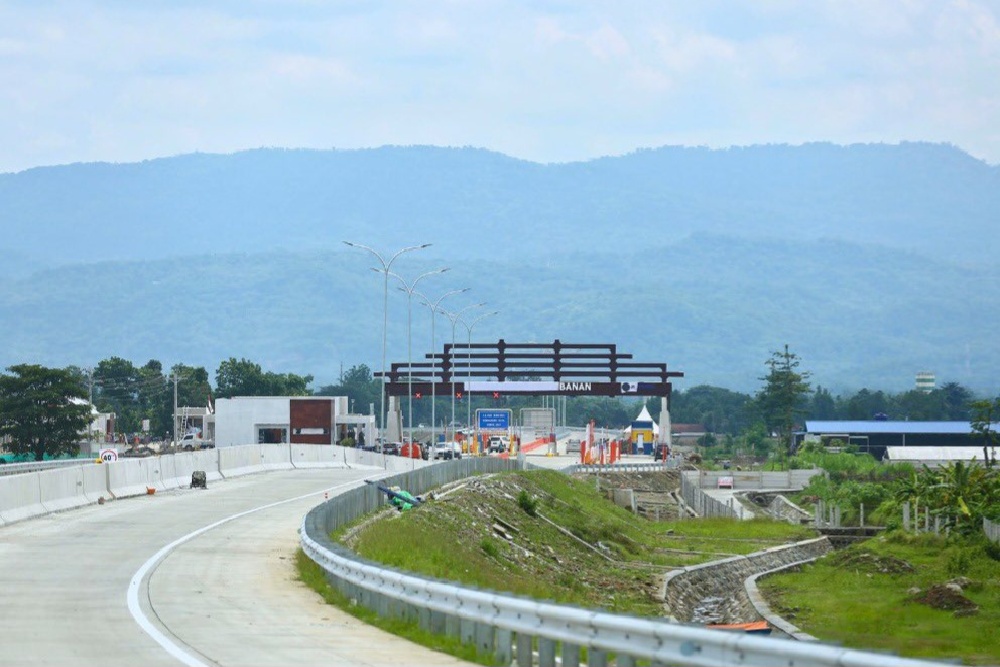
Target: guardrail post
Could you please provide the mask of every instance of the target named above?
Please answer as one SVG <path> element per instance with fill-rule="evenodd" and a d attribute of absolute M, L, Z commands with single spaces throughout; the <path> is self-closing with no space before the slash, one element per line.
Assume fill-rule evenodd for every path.
<path fill-rule="evenodd" d="M 478 652 L 484 655 L 493 655 L 495 651 L 494 626 L 489 623 L 476 623 L 475 626 L 476 647 Z"/>
<path fill-rule="evenodd" d="M 516 653 L 517 667 L 532 667 L 532 635 L 525 633 L 518 632 L 516 638 Z"/>
<path fill-rule="evenodd" d="M 562 656 L 562 667 L 579 667 L 580 649 L 579 645 L 563 642 L 561 654 Z"/>
<path fill-rule="evenodd" d="M 626 655 L 618 655 L 615 662 L 616 667 L 636 667 L 636 661 L 634 657 Z"/>
<path fill-rule="evenodd" d="M 475 641 L 475 622 L 464 618 L 461 618 L 459 622 L 459 635 L 460 641 L 464 644 L 473 644 Z"/>
<path fill-rule="evenodd" d="M 429 631 L 434 634 L 441 635 L 445 634 L 446 630 L 446 613 L 439 611 L 429 611 Z"/>
<path fill-rule="evenodd" d="M 546 638 L 539 637 L 538 644 L 538 661 L 539 667 L 555 667 L 555 652 L 556 646 L 554 641 Z"/>
<path fill-rule="evenodd" d="M 596 648 L 588 647 L 588 659 L 587 663 L 588 667 L 607 667 L 607 653 L 604 651 Z"/>
<path fill-rule="evenodd" d="M 498 628 L 496 631 L 496 646 L 494 655 L 496 659 L 497 664 L 506 666 L 511 664 L 513 657 L 513 632 L 509 630 Z"/>
<path fill-rule="evenodd" d="M 451 614 L 447 614 L 445 618 L 445 636 L 453 638 L 460 638 L 461 634 L 460 629 L 460 620 L 458 616 Z"/>

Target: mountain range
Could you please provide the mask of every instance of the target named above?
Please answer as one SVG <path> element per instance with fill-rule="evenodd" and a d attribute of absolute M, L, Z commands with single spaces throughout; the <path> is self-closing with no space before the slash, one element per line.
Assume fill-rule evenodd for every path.
<path fill-rule="evenodd" d="M 616 343 L 640 361 L 665 362 L 686 374 L 677 387 L 711 384 L 749 392 L 759 386 L 770 353 L 788 343 L 816 383 L 832 389 L 911 389 L 915 372 L 927 370 L 986 394 L 998 392 L 1000 296 L 995 246 L 1000 211 L 1000 168 L 978 161 L 952 145 L 902 144 L 763 146 L 723 149 L 664 147 L 579 163 L 537 164 L 474 148 L 396 147 L 346 151 L 260 149 L 229 155 L 187 155 L 132 164 L 76 164 L 0 174 L 0 364 L 90 365 L 115 354 L 142 364 L 150 358 L 215 368 L 229 356 L 251 358 L 269 370 L 315 375 L 318 382 L 333 382 L 343 365 L 381 366 L 383 278 L 368 270 L 378 265 L 371 254 L 342 245 L 346 239 L 389 253 L 412 244 L 433 244 L 397 259 L 392 268 L 408 279 L 445 265 L 451 272 L 419 283 L 430 296 L 467 286 L 471 292 L 446 300 L 454 309 L 485 300 L 484 312 L 500 311 L 475 326 L 475 339 Z M 387 361 L 406 361 L 408 303 L 392 282 L 389 296 Z M 429 311 L 414 298 L 411 334 L 414 360 L 430 350 Z M 436 348 L 451 338 L 451 324 L 437 319 Z"/>

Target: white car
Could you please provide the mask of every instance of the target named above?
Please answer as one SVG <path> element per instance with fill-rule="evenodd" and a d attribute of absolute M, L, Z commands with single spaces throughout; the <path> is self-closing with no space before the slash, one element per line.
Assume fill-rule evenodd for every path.
<path fill-rule="evenodd" d="M 431 447 L 429 458 L 450 460 L 453 459 L 460 459 L 462 456 L 462 451 L 461 444 L 456 442 L 443 442 Z"/>

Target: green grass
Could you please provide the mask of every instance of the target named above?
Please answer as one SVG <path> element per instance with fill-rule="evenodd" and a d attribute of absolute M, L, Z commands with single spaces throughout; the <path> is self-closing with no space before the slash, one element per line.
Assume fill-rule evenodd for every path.
<path fill-rule="evenodd" d="M 655 523 L 639 518 L 598 495 L 593 485 L 554 471 L 504 473 L 493 478 L 502 492 L 487 497 L 464 491 L 362 528 L 351 546 L 360 556 L 398 568 L 486 589 L 646 616 L 662 615 L 660 604 L 653 596 L 656 578 L 671 568 L 756 551 L 778 544 L 815 536 L 813 530 L 770 521 L 741 522 L 724 519 Z M 498 518 L 515 529 L 513 543 L 493 533 L 492 524 Z M 545 517 L 589 545 L 602 545 L 610 560 L 551 526 Z"/>
<path fill-rule="evenodd" d="M 421 629 L 417 623 L 396 619 L 387 619 L 360 605 L 355 604 L 329 585 L 320 566 L 310 559 L 299 549 L 296 555 L 296 565 L 300 580 L 323 597 L 326 602 L 350 614 L 362 622 L 436 651 L 468 661 L 492 667 L 496 664 L 490 656 L 485 656 L 477 652 L 474 645 L 462 644 L 458 638 L 437 635 Z"/>
<path fill-rule="evenodd" d="M 839 642 L 852 647 L 890 650 L 904 656 L 941 659 L 960 657 L 968 664 L 997 664 L 1000 660 L 1000 646 L 995 633 L 1000 624 L 1000 563 L 988 557 L 982 543 L 926 535 L 918 536 L 895 533 L 851 547 L 851 552 L 900 559 L 913 566 L 914 572 L 882 573 L 873 568 L 844 563 L 845 554 L 825 558 L 799 572 L 773 576 L 761 581 L 760 586 L 775 609 L 803 630 L 825 641 Z M 932 585 L 941 584 L 957 576 L 967 577 L 975 582 L 963 593 L 981 608 L 972 616 L 956 617 L 953 611 L 937 609 L 912 601 L 907 592 L 913 586 L 925 591 Z"/>

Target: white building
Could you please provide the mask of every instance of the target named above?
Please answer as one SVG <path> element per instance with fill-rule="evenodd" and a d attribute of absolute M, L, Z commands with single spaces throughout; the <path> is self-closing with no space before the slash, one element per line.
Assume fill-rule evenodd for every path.
<path fill-rule="evenodd" d="M 217 399 L 215 403 L 215 442 L 217 447 L 242 445 L 283 443 L 328 445 L 340 442 L 343 438 L 363 432 L 365 444 L 374 444 L 375 426 L 374 415 L 348 414 L 348 397 L 234 397 L 226 399 Z"/>

